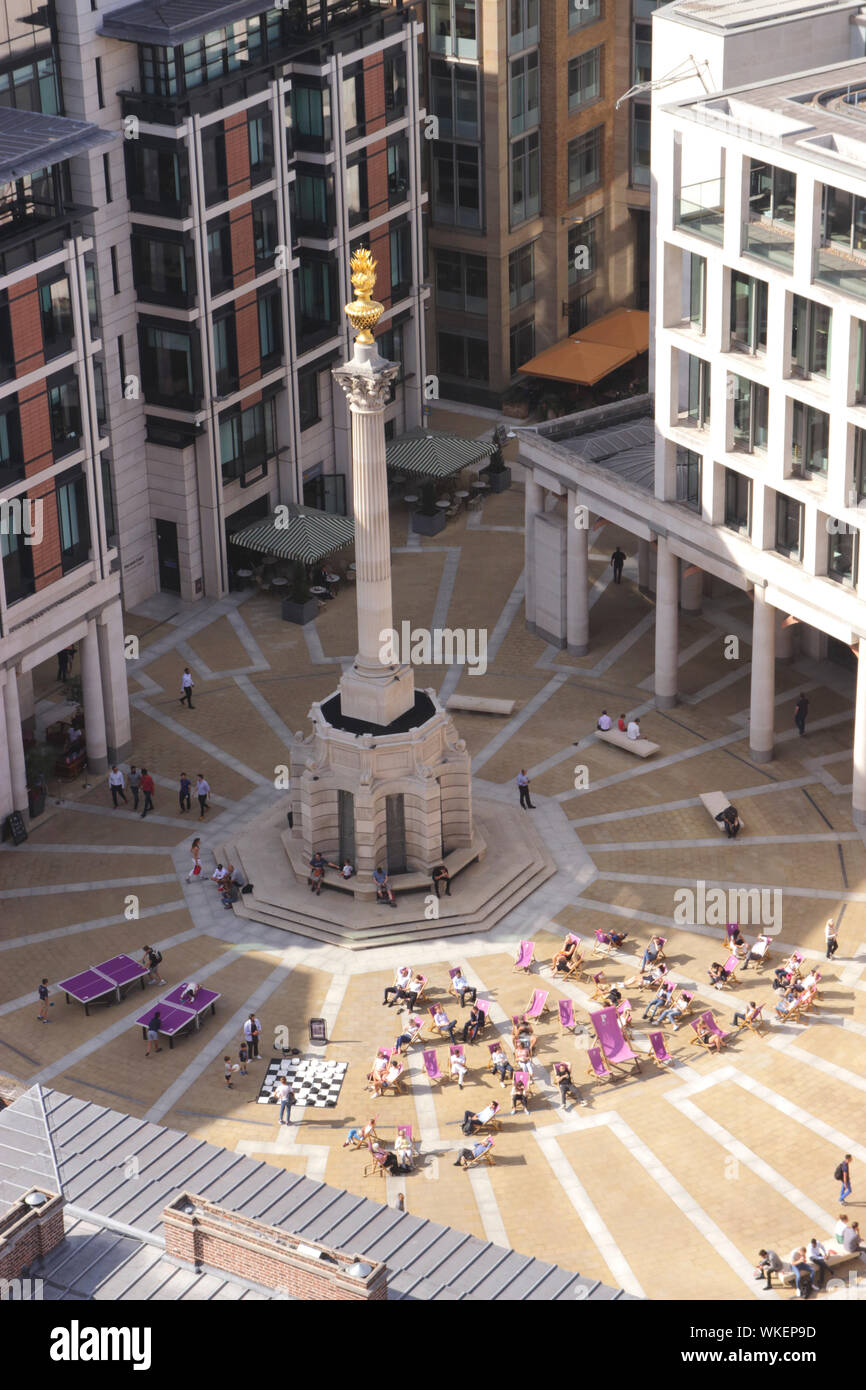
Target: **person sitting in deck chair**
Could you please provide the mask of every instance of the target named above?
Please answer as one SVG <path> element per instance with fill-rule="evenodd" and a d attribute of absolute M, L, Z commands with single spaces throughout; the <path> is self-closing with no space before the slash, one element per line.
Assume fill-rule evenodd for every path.
<path fill-rule="evenodd" d="M 559 972 L 564 973 L 570 969 L 575 957 L 577 950 L 578 943 L 576 939 L 570 938 L 565 941 L 561 950 L 555 954 L 552 960 L 552 968 L 555 973 Z"/>
<path fill-rule="evenodd" d="M 515 1077 L 512 1086 L 512 1094 L 511 1092 L 512 1103 L 511 1114 L 515 1114 L 517 1105 L 521 1105 L 524 1112 L 528 1112 L 528 1096 L 525 1084 L 521 1079 Z"/>
<path fill-rule="evenodd" d="M 471 1149 L 465 1148 L 461 1149 L 454 1166 L 460 1166 L 465 1168 L 473 1161 L 481 1157 L 492 1145 L 492 1140 L 488 1139 L 484 1139 L 475 1143 Z"/>
<path fill-rule="evenodd" d="M 500 1078 L 500 1084 L 503 1089 L 506 1085 L 508 1076 L 513 1075 L 514 1068 L 511 1065 L 500 1045 L 491 1055 L 491 1062 L 494 1074 L 498 1074 Z"/>
<path fill-rule="evenodd" d="M 494 1101 L 479 1112 L 465 1111 L 463 1121 L 461 1126 L 463 1133 L 469 1136 L 473 1135 L 477 1129 L 489 1123 L 496 1115 L 500 1108 L 499 1103 Z"/>
<path fill-rule="evenodd" d="M 697 1023 L 695 1029 L 696 1035 L 702 1044 L 711 1048 L 717 1052 L 722 1051 L 723 1040 L 719 1034 L 712 1032 L 702 1018 Z"/>

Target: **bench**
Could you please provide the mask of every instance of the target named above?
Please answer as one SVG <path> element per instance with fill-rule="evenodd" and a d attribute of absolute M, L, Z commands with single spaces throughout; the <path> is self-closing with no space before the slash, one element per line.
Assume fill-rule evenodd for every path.
<path fill-rule="evenodd" d="M 460 711 L 507 716 L 512 715 L 516 704 L 515 700 L 468 696 L 464 695 L 450 695 L 445 706 L 448 711 Z"/>
<path fill-rule="evenodd" d="M 452 880 L 462 871 L 476 860 L 481 860 L 486 850 L 486 844 L 482 838 L 476 835 L 476 846 L 459 848 L 445 854 L 439 862 L 444 863 Z M 356 875 L 346 880 L 339 871 L 326 867 L 322 885 L 355 896 L 361 888 L 365 896 L 369 897 L 376 887 L 363 875 Z M 396 896 L 403 892 L 423 890 L 428 893 L 432 891 L 431 874 L 420 870 L 390 874 L 391 887 Z M 301 841 L 284 835 L 283 840 L 295 875 L 306 883 L 310 876 L 309 861 Z"/>
<path fill-rule="evenodd" d="M 721 791 L 715 791 L 710 793 L 700 794 L 700 799 L 704 806 L 715 822 L 721 833 L 725 833 L 724 824 L 716 819 L 718 815 L 728 808 L 731 804 L 729 797 Z M 745 827 L 744 819 L 738 811 L 741 829 Z"/>
<path fill-rule="evenodd" d="M 836 1276 L 836 1271 L 845 1266 L 859 1259 L 864 1258 L 864 1252 L 860 1251 L 845 1252 L 841 1251 L 837 1247 L 831 1248 L 828 1243 L 826 1266 L 828 1274 L 828 1279 Z M 793 1286 L 795 1282 L 793 1267 L 786 1263 L 782 1270 L 772 1272 L 782 1286 Z M 808 1241 L 806 1247 L 808 1252 Z"/>
<path fill-rule="evenodd" d="M 616 728 L 608 730 L 597 730 L 597 736 L 600 741 L 612 744 L 642 758 L 647 757 L 660 750 L 660 745 L 644 738 L 634 739 L 629 738 L 627 734 Z"/>

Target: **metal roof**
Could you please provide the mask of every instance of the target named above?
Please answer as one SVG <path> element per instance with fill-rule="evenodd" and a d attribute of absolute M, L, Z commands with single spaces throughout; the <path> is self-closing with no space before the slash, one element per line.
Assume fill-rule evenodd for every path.
<path fill-rule="evenodd" d="M 99 33 L 123 41 L 169 46 L 175 46 L 208 32 L 224 28 L 231 24 L 264 12 L 269 6 L 261 0 L 167 0 L 154 4 L 152 0 L 137 0 L 131 4 L 104 13 Z M 344 7 L 338 11 L 331 5 L 328 10 L 329 33 L 316 32 L 318 5 L 311 16 L 309 32 L 305 34 L 303 20 L 299 21 L 297 37 L 299 46 L 324 40 L 340 26 L 357 18 L 374 19 L 378 9 L 389 9 L 392 0 L 368 0 L 368 6 Z"/>
<path fill-rule="evenodd" d="M 59 1187 L 66 1199 L 67 1239 L 30 1273 L 46 1282 L 46 1296 L 59 1299 L 236 1298 L 267 1293 L 212 1271 L 201 1276 L 176 1265 L 164 1253 L 161 1231 L 163 1207 L 187 1190 L 239 1213 L 340 1250 L 388 1264 L 390 1299 L 617 1300 L 632 1296 L 571 1272 L 376 1202 L 101 1106 L 37 1085 L 0 1113 L 0 1212 L 33 1186 Z"/>
<path fill-rule="evenodd" d="M 107 147 L 122 138 L 117 133 L 103 130 L 91 123 L 9 107 L 0 107 L 0 183 L 7 182 L 91 150 Z"/>
<path fill-rule="evenodd" d="M 636 418 L 625 423 L 587 432 L 568 434 L 568 421 L 557 421 L 536 431 L 539 437 L 549 439 L 574 455 L 581 461 L 601 466 L 632 484 L 652 492 L 654 488 L 655 426 L 653 419 L 648 416 Z M 575 430 L 579 427 L 580 416 L 573 417 Z"/>
<path fill-rule="evenodd" d="M 675 3 L 664 6 L 656 13 L 667 19 L 680 19 L 724 30 L 745 28 L 770 22 L 778 22 L 846 7 L 856 10 L 860 7 L 861 0 L 849 0 L 845 7 L 844 0 L 675 0 Z"/>

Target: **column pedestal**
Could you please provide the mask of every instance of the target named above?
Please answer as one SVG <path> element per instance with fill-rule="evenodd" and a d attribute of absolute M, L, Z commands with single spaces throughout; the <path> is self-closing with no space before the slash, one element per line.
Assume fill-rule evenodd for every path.
<path fill-rule="evenodd" d="M 776 610 L 765 601 L 762 591 L 756 588 L 753 594 L 753 622 L 750 711 L 750 756 L 754 762 L 763 763 L 771 761 L 774 756 Z"/>
<path fill-rule="evenodd" d="M 524 522 L 525 538 L 525 596 L 524 600 L 526 628 L 534 632 L 536 618 L 535 599 L 535 552 L 534 517 L 543 510 L 544 491 L 541 485 L 535 482 L 530 473 L 527 473 L 525 484 Z"/>
<path fill-rule="evenodd" d="M 566 643 L 568 652 L 579 657 L 586 655 L 589 649 L 588 552 L 588 528 L 575 526 L 577 499 L 577 493 L 569 489 L 567 497 L 567 573 L 566 596 Z"/>
<path fill-rule="evenodd" d="M 650 542 L 640 539 L 638 545 L 638 580 L 640 593 L 646 595 L 650 594 L 650 565 L 651 549 Z"/>
<path fill-rule="evenodd" d="M 679 603 L 678 558 L 671 549 L 668 541 L 659 536 L 657 560 L 655 650 L 655 700 L 658 707 L 667 709 L 676 705 L 678 696 L 678 607 Z"/>
<path fill-rule="evenodd" d="M 91 621 L 88 626 L 87 635 L 79 642 L 82 686 L 82 700 L 85 717 L 85 730 L 88 768 L 91 773 L 106 772 L 108 765 L 105 715 L 102 696 L 102 684 L 96 623 Z"/>
<path fill-rule="evenodd" d="M 13 670 L 8 670 L 5 691 L 5 731 L 8 754 L 12 799 L 12 809 L 25 813 L 28 809 L 27 780 L 21 723 L 21 714 L 16 675 Z"/>
<path fill-rule="evenodd" d="M 131 721 L 129 708 L 122 614 L 120 601 L 109 604 L 99 615 L 96 623 L 100 664 L 102 698 L 106 724 L 107 759 L 110 764 L 119 763 L 126 759 L 132 747 Z"/>

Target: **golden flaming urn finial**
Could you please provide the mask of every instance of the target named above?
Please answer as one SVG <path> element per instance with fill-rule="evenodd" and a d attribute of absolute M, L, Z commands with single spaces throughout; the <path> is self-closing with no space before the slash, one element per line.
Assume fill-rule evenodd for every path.
<path fill-rule="evenodd" d="M 350 265 L 352 272 L 351 281 L 356 297 L 351 303 L 345 306 L 345 311 L 350 322 L 357 331 L 356 341 L 363 344 L 373 344 L 375 340 L 371 331 L 384 312 L 384 305 L 371 298 L 376 282 L 376 262 L 368 248 L 361 248 L 351 256 Z"/>

